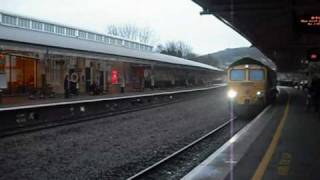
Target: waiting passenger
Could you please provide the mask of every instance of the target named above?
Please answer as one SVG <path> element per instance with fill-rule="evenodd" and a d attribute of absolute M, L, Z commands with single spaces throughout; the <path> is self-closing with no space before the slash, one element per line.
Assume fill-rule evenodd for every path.
<path fill-rule="evenodd" d="M 320 111 L 319 110 L 320 93 L 320 79 L 318 77 L 314 77 L 312 80 L 309 90 L 309 94 L 308 94 L 310 102 L 309 102 L 311 106 L 313 106 L 316 112 Z"/>
<path fill-rule="evenodd" d="M 69 98 L 69 75 L 66 75 L 64 81 L 64 96 L 65 98 Z"/>

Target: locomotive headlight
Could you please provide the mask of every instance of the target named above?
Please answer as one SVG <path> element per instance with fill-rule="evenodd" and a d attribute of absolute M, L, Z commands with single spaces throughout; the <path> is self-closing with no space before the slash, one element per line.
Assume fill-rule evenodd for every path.
<path fill-rule="evenodd" d="M 259 91 L 257 91 L 256 95 L 259 97 L 263 96 L 263 92 Z"/>
<path fill-rule="evenodd" d="M 236 97 L 237 96 L 237 92 L 234 90 L 230 89 L 227 94 L 228 97 L 232 99 Z"/>

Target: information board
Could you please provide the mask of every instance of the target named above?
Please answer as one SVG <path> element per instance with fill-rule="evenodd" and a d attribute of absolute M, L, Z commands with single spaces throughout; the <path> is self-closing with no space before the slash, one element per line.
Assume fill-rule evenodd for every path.
<path fill-rule="evenodd" d="M 295 18 L 296 23 L 296 27 L 299 31 L 304 32 L 315 33 L 319 33 L 320 31 L 320 14 L 318 15 L 299 15 L 295 17 L 296 19 Z"/>

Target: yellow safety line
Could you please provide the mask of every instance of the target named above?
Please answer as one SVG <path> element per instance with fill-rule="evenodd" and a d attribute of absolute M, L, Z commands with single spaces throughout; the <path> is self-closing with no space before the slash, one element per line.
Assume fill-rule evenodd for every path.
<path fill-rule="evenodd" d="M 273 137 L 272 141 L 269 146 L 263 158 L 255 172 L 254 176 L 250 179 L 253 180 L 261 180 L 265 172 L 272 157 L 279 142 L 281 134 L 283 127 L 288 115 L 289 109 L 290 95 L 287 102 L 284 113 L 280 122 Z"/>

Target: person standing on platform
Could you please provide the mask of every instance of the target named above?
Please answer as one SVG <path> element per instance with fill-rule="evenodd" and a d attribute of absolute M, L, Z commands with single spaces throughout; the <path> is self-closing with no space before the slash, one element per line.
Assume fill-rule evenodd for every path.
<path fill-rule="evenodd" d="M 69 98 L 69 75 L 66 75 L 64 81 L 64 96 L 65 98 Z"/>
<path fill-rule="evenodd" d="M 121 93 L 124 93 L 125 91 L 125 81 L 123 78 L 120 85 L 120 89 Z"/>
<path fill-rule="evenodd" d="M 312 78 L 311 86 L 310 88 L 310 92 L 312 104 L 316 112 L 320 111 L 319 110 L 320 92 L 320 81 L 319 77 L 316 77 Z"/>

